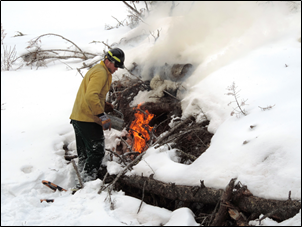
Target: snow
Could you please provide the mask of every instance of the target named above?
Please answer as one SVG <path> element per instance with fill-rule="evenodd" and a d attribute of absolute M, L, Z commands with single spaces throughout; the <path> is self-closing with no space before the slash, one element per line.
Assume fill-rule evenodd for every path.
<path fill-rule="evenodd" d="M 203 118 L 202 110 L 210 121 L 208 130 L 214 134 L 209 149 L 190 165 L 179 164 L 175 150 L 166 145 L 158 148 L 149 148 L 143 158 L 127 175 L 134 174 L 148 176 L 152 174 L 155 179 L 185 185 L 199 185 L 200 180 L 204 180 L 205 186 L 223 190 L 230 180 L 235 177 L 255 195 L 263 198 L 285 200 L 290 190 L 292 199 L 301 200 L 301 40 L 301 11 L 291 12 L 285 2 L 262 4 L 251 2 L 193 2 L 176 2 L 175 8 L 171 11 L 171 3 L 162 3 L 137 28 L 122 27 L 118 29 L 104 30 L 104 24 L 117 25 L 111 15 L 123 21 L 128 12 L 120 2 L 75 2 L 71 3 L 57 2 L 18 2 L 18 7 L 9 2 L 1 2 L 1 23 L 7 34 L 3 44 L 15 46 L 19 54 L 24 53 L 29 40 L 45 33 L 57 33 L 73 41 L 85 51 L 101 53 L 105 46 L 101 43 L 89 43 L 95 40 L 111 43 L 118 42 L 124 37 L 130 41 L 119 45 L 126 52 L 126 67 L 130 67 L 133 61 L 142 66 L 141 70 L 143 78 L 150 79 L 149 70 L 151 66 L 159 67 L 165 63 L 191 63 L 195 66 L 192 75 L 182 82 L 188 89 L 182 101 L 182 119 L 193 114 L 200 122 Z M 111 197 L 115 209 L 111 209 L 107 192 L 97 194 L 103 182 L 98 180 L 85 183 L 85 187 L 72 196 L 70 190 L 74 185 L 75 173 L 73 167 L 64 160 L 63 144 L 69 144 L 68 148 L 76 154 L 75 136 L 69 119 L 77 91 L 82 79 L 76 69 L 82 66 L 80 59 L 49 63 L 47 67 L 32 68 L 25 66 L 18 70 L 1 71 L 1 225 L 198 225 L 191 210 L 182 208 L 172 211 L 143 203 L 138 214 L 141 200 L 127 196 L 121 191 L 113 191 Z M 248 114 L 237 117 L 230 115 L 235 105 L 233 96 L 227 95 L 227 88 L 234 82 L 240 91 L 240 99 L 248 99 L 244 107 Z M 261 221 L 261 225 L 301 226 L 301 210 L 297 215 L 280 223 L 268 218 Z M 42 38 L 42 48 L 64 48 L 71 45 L 57 36 Z M 120 142 L 118 138 L 122 132 L 114 130 L 105 132 L 106 149 L 114 147 Z M 68 190 L 67 192 L 54 192 L 42 184 L 41 180 L 49 180 Z M 123 169 L 115 162 L 105 159 L 109 173 L 119 173 Z M 136 103 L 149 99 L 145 92 L 140 92 L 136 98 Z M 126 70 L 118 70 L 113 79 L 119 79 Z M 57 17 L 42 14 L 57 10 Z M 55 199 L 54 203 L 40 202 L 40 199 Z M 27 36 L 13 37 L 17 31 L 23 32 Z M 157 34 L 159 28 L 160 36 L 156 41 L 150 33 Z M 250 221 L 250 225 L 259 225 L 259 221 Z M 266 111 L 261 109 L 269 106 L 274 106 Z"/>

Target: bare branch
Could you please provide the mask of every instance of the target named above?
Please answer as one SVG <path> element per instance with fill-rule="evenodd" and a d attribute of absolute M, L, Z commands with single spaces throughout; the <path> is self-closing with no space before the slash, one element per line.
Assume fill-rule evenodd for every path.
<path fill-rule="evenodd" d="M 275 105 L 271 106 L 263 107 L 257 106 L 263 111 L 272 109 Z"/>
<path fill-rule="evenodd" d="M 144 198 L 144 191 L 146 183 L 146 182 L 145 180 L 143 187 L 142 197 L 141 201 L 137 214 L 138 214 L 141 208 Z"/>
<path fill-rule="evenodd" d="M 103 41 L 102 42 L 103 44 L 109 48 L 107 49 L 112 49 L 112 47 L 107 44 Z"/>
<path fill-rule="evenodd" d="M 144 1 L 146 8 L 146 9 L 149 13 L 149 10 L 148 5 L 146 1 Z"/>
<path fill-rule="evenodd" d="M 124 175 L 127 171 L 127 170 L 136 164 L 137 164 L 137 161 L 146 153 L 144 152 L 143 152 L 139 155 L 131 162 L 123 169 L 124 170 L 120 172 L 112 182 L 105 187 L 100 187 L 102 188 L 98 191 L 98 195 L 99 194 L 104 190 L 109 187 L 112 187 L 120 177 Z"/>
<path fill-rule="evenodd" d="M 79 50 L 83 55 L 86 61 L 86 59 L 88 59 L 84 52 L 73 42 L 66 38 L 60 35 L 52 33 L 47 33 L 49 34 L 45 34 L 41 35 L 31 42 L 31 46 L 32 45 L 38 41 L 38 40 L 44 36 L 51 35 L 60 37 L 65 40 L 71 43 L 77 48 L 79 49 Z"/>
<path fill-rule="evenodd" d="M 122 2 L 133 11 L 140 17 L 141 17 L 141 14 L 135 9 L 125 1 Z"/>
<path fill-rule="evenodd" d="M 123 164 L 127 165 L 123 157 L 124 156 L 121 156 L 115 152 L 110 150 L 111 149 L 106 149 L 104 150 L 108 151 L 116 156 L 120 159 Z"/>
<path fill-rule="evenodd" d="M 117 19 L 117 21 L 119 24 L 120 25 L 124 26 L 122 22 L 121 24 L 120 20 L 119 22 L 118 19 L 112 16 L 116 21 Z"/>
<path fill-rule="evenodd" d="M 79 182 L 81 186 L 81 188 L 84 188 L 84 184 L 83 183 L 78 169 L 75 163 L 74 159 L 71 160 L 71 161 L 76 172 Z"/>
<path fill-rule="evenodd" d="M 83 79 L 84 77 L 80 71 L 81 70 L 77 68 L 77 70 L 80 74 L 82 77 Z"/>

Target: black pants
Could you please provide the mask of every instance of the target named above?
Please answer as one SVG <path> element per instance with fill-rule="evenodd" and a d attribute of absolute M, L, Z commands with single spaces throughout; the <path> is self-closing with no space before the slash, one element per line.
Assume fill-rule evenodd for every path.
<path fill-rule="evenodd" d="M 90 122 L 83 122 L 72 120 L 71 122 L 74 128 L 76 140 L 77 153 L 79 158 L 78 163 L 78 168 L 81 175 L 83 181 L 85 182 L 96 179 L 98 170 L 101 165 L 105 152 L 104 134 L 102 126 L 96 123 Z"/>

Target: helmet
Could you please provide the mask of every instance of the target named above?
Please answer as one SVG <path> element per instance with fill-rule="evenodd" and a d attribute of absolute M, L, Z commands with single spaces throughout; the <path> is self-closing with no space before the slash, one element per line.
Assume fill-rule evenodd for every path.
<path fill-rule="evenodd" d="M 124 68 L 124 61 L 125 57 L 124 53 L 121 49 L 117 48 L 115 48 L 108 50 L 108 51 L 105 56 L 105 58 L 106 58 L 112 62 L 114 63 L 115 67 L 120 68 Z"/>

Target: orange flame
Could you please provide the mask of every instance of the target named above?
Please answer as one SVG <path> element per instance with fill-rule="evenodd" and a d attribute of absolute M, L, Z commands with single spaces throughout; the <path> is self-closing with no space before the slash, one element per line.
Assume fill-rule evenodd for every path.
<path fill-rule="evenodd" d="M 139 111 L 141 104 L 139 104 L 136 108 L 135 119 L 131 124 L 130 126 L 132 135 L 133 135 L 134 139 L 133 150 L 141 153 L 142 152 L 144 151 L 147 141 L 149 141 L 150 137 L 148 130 L 151 131 L 153 127 L 151 127 L 148 125 L 151 120 L 154 116 L 154 114 L 149 113 L 148 110 L 144 111 Z"/>

